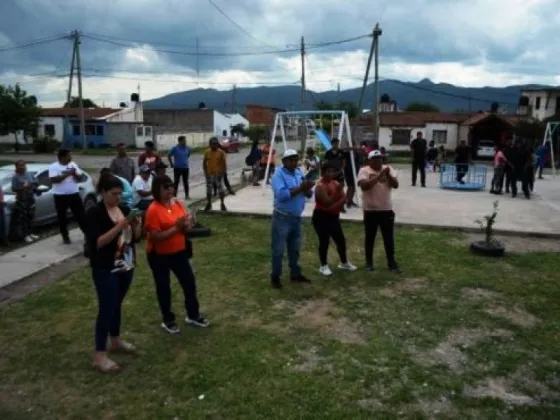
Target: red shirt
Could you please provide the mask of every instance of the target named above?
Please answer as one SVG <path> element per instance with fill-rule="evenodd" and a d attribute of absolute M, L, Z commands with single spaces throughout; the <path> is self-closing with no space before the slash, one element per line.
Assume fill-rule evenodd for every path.
<path fill-rule="evenodd" d="M 329 198 L 335 202 L 341 199 L 344 193 L 340 187 L 340 183 L 335 180 L 325 181 L 321 178 L 316 185 L 324 187 Z M 344 205 L 343 203 L 341 206 L 334 207 L 330 207 L 326 206 L 321 203 L 316 199 L 315 204 L 315 209 L 331 214 L 335 215 L 339 215 Z"/>

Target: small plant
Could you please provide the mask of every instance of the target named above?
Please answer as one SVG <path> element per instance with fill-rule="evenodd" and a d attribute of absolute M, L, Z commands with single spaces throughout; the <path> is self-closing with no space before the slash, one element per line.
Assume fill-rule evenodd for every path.
<path fill-rule="evenodd" d="M 478 219 L 474 222 L 479 225 L 485 236 L 485 240 L 484 241 L 487 246 L 496 245 L 502 245 L 494 238 L 493 231 L 493 227 L 496 222 L 497 217 L 498 213 L 498 208 L 499 202 L 494 200 L 493 205 L 493 211 L 490 215 L 486 215 L 483 219 Z"/>

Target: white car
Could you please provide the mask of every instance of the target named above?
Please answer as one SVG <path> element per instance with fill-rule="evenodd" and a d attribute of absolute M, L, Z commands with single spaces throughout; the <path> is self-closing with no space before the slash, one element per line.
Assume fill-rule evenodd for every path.
<path fill-rule="evenodd" d="M 477 157 L 480 158 L 493 158 L 494 156 L 495 146 L 495 142 L 490 140 L 481 140 L 478 145 L 477 150 Z"/>
<path fill-rule="evenodd" d="M 54 202 L 54 198 L 51 191 L 52 185 L 48 175 L 49 164 L 27 163 L 27 170 L 34 178 L 38 184 L 36 199 L 35 226 L 41 226 L 56 222 L 57 218 Z M 0 167 L 0 183 L 3 189 L 6 203 L 5 210 L 5 225 L 10 234 L 18 234 L 12 230 L 15 228 L 10 224 L 11 220 L 11 214 L 15 201 L 15 196 L 12 191 L 11 181 L 15 171 L 14 165 Z M 96 204 L 97 200 L 95 188 L 92 178 L 88 173 L 84 172 L 79 181 L 79 192 L 84 204 L 86 212 L 91 207 Z"/>

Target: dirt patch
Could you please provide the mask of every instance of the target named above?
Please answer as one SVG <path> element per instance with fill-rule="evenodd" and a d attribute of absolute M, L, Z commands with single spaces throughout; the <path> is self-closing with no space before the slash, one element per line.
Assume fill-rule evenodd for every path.
<path fill-rule="evenodd" d="M 426 287 L 426 280 L 423 278 L 406 278 L 397 282 L 396 282 L 390 286 L 380 289 L 379 293 L 383 296 L 393 298 L 401 295 L 407 293 L 414 293 L 419 291 Z"/>
<path fill-rule="evenodd" d="M 491 398 L 498 399 L 509 405 L 534 405 L 538 401 L 531 397 L 515 391 L 511 380 L 502 378 L 491 378 L 479 383 L 473 387 L 467 386 L 462 392 L 467 396 L 475 398 Z"/>
<path fill-rule="evenodd" d="M 444 365 L 455 372 L 462 372 L 467 362 L 467 357 L 463 350 L 478 343 L 488 338 L 509 337 L 513 334 L 511 331 L 501 329 L 491 330 L 479 328 L 481 329 L 460 329 L 452 330 L 445 340 L 441 342 L 433 349 L 426 351 L 418 351 L 415 349 L 411 349 L 415 361 L 425 366 Z"/>
<path fill-rule="evenodd" d="M 280 311 L 289 311 L 288 320 L 284 323 L 275 323 L 263 325 L 265 329 L 279 332 L 290 328 L 299 327 L 307 328 L 319 331 L 322 335 L 339 341 L 343 343 L 356 344 L 364 344 L 364 339 L 361 334 L 361 329 L 360 324 L 349 319 L 343 316 L 339 308 L 329 299 L 314 299 L 301 302 L 296 302 L 281 300 L 273 302 L 273 308 Z"/>
<path fill-rule="evenodd" d="M 544 252 L 560 252 L 560 241 L 556 239 L 528 237 L 504 236 L 496 236 L 496 239 L 504 244 L 508 253 Z M 467 246 L 472 242 L 481 240 L 482 235 L 473 233 L 469 234 L 465 234 L 463 238 L 459 239 L 454 239 L 452 242 L 453 245 L 462 246 Z"/>
<path fill-rule="evenodd" d="M 484 311 L 493 316 L 498 317 L 505 319 L 515 325 L 526 328 L 531 328 L 538 322 L 538 318 L 526 311 L 520 308 L 493 307 Z"/>
<path fill-rule="evenodd" d="M 498 299 L 502 297 L 502 294 L 500 293 L 481 288 L 463 288 L 461 291 L 462 296 L 465 298 L 474 300 L 493 299 Z"/>
<path fill-rule="evenodd" d="M 422 413 L 429 418 L 435 418 L 442 415 L 451 415 L 455 413 L 454 407 L 452 403 L 449 399 L 443 396 L 436 400 L 421 400 L 414 404 L 412 404 L 407 407 L 407 411 L 419 412 Z"/>
<path fill-rule="evenodd" d="M 299 359 L 299 363 L 292 365 L 291 361 L 287 364 L 295 371 L 300 372 L 307 372 L 318 371 L 318 370 L 330 373 L 334 372 L 333 371 L 333 366 L 323 357 L 318 354 L 318 350 L 315 346 L 309 349 L 304 351 L 298 351 Z"/>

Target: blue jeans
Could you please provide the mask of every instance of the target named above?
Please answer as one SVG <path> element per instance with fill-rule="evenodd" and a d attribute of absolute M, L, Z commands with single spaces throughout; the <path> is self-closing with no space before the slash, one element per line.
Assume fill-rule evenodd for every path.
<path fill-rule="evenodd" d="M 272 216 L 271 231 L 272 259 L 272 268 L 271 277 L 280 277 L 282 273 L 282 264 L 285 246 L 287 246 L 290 273 L 292 277 L 301 275 L 301 270 L 299 263 L 301 240 L 301 217 L 286 215 L 274 212 Z"/>
<path fill-rule="evenodd" d="M 98 299 L 98 314 L 95 326 L 95 350 L 99 352 L 103 352 L 107 350 L 107 341 L 109 336 L 114 337 L 119 337 L 120 333 L 121 317 L 121 307 L 133 278 L 134 270 L 120 273 L 112 273 L 110 268 L 92 267 L 92 275 Z"/>

